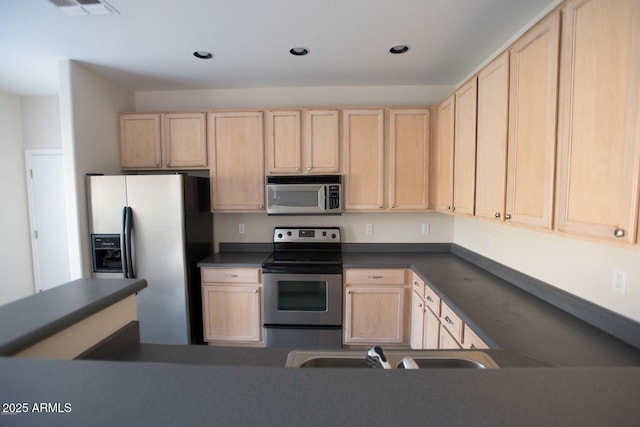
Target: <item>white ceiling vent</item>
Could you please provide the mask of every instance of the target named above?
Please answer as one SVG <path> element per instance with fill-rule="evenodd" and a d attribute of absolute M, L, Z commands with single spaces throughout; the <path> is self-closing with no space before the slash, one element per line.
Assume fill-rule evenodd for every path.
<path fill-rule="evenodd" d="M 104 0 L 47 0 L 53 4 L 69 16 L 94 15 L 99 15 L 116 14 L 119 12 Z"/>

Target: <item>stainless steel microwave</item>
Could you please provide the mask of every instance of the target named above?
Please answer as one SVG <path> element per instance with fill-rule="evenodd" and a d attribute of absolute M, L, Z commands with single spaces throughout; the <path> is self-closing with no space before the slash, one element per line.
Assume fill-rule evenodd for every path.
<path fill-rule="evenodd" d="M 342 210 L 342 175 L 309 175 L 307 176 L 266 176 L 266 184 L 267 214 L 272 215 L 311 215 L 340 214 Z"/>

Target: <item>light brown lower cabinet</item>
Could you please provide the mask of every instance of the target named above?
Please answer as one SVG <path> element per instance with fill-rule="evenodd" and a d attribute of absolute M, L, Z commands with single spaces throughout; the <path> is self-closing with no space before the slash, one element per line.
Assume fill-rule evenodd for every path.
<path fill-rule="evenodd" d="M 444 325 L 445 324 L 441 324 L 440 330 L 439 345 L 439 349 L 453 349 L 457 350 L 462 348 L 461 344 L 455 339 Z"/>
<path fill-rule="evenodd" d="M 202 268 L 202 291 L 204 323 L 204 340 L 211 345 L 240 345 L 263 346 L 261 311 L 262 286 L 259 282 L 260 273 L 259 269 Z"/>
<path fill-rule="evenodd" d="M 468 349 L 488 349 L 489 347 L 483 340 L 479 338 L 477 334 L 465 323 L 464 330 L 463 343 L 463 348 Z"/>
<path fill-rule="evenodd" d="M 411 340 L 411 348 L 415 350 L 426 349 L 439 349 L 440 322 L 439 317 L 431 311 L 422 298 L 414 291 L 412 294 L 412 303 Z"/>
<path fill-rule="evenodd" d="M 406 271 L 397 269 L 383 270 L 351 269 L 345 271 L 343 344 L 398 344 L 409 343 L 405 324 L 409 323 L 409 311 L 405 309 L 405 296 L 409 291 L 405 278 Z"/>

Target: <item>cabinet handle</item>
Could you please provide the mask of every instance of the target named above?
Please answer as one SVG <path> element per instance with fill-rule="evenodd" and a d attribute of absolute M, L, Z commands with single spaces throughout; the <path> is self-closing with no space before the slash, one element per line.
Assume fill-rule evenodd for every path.
<path fill-rule="evenodd" d="M 625 230 L 620 228 L 617 228 L 614 232 L 614 236 L 617 238 L 621 238 L 625 236 Z"/>
<path fill-rule="evenodd" d="M 502 215 L 498 212 L 495 213 L 495 218 L 500 218 L 501 216 Z"/>
<path fill-rule="evenodd" d="M 456 208 L 454 206 L 453 208 L 452 206 L 451 211 L 454 212 Z"/>
<path fill-rule="evenodd" d="M 260 204 L 259 207 L 259 209 L 264 209 L 264 205 L 262 204 Z"/>
<path fill-rule="evenodd" d="M 258 293 L 258 291 L 259 290 L 255 289 L 253 291 L 254 294 Z"/>
<path fill-rule="evenodd" d="M 423 307 L 422 303 L 418 303 L 418 307 L 421 308 Z"/>
<path fill-rule="evenodd" d="M 475 351 L 476 347 L 473 343 L 470 345 L 470 349 L 474 349 Z"/>
<path fill-rule="evenodd" d="M 368 278 L 371 279 L 380 279 L 384 277 L 385 276 L 379 275 L 369 275 Z"/>
<path fill-rule="evenodd" d="M 417 281 L 414 281 L 414 285 L 418 287 L 420 286 Z"/>
<path fill-rule="evenodd" d="M 160 162 L 156 161 L 155 164 L 155 166 L 159 167 L 160 166 Z"/>
<path fill-rule="evenodd" d="M 511 214 L 506 214 L 505 217 L 506 220 L 511 220 L 512 216 Z"/>
<path fill-rule="evenodd" d="M 451 210 L 453 208 L 451 206 L 447 206 L 447 210 Z"/>
<path fill-rule="evenodd" d="M 429 296 L 427 296 L 427 300 L 430 302 L 434 302 L 434 300 Z"/>
<path fill-rule="evenodd" d="M 350 290 L 346 292 L 348 293 L 346 294 L 352 294 L 352 291 Z"/>
<path fill-rule="evenodd" d="M 426 309 L 423 308 L 422 311 L 424 314 L 426 311 Z"/>
<path fill-rule="evenodd" d="M 170 160 L 169 162 L 168 160 L 166 163 L 166 166 L 170 166 L 171 164 Z"/>
<path fill-rule="evenodd" d="M 378 205 L 378 208 L 381 209 L 383 208 L 383 205 Z"/>
<path fill-rule="evenodd" d="M 307 170 L 307 171 L 311 171 L 312 169 L 312 167 L 308 167 Z"/>
<path fill-rule="evenodd" d="M 452 325 L 455 323 L 447 316 L 445 316 L 445 321 L 450 324 Z"/>
<path fill-rule="evenodd" d="M 296 167 L 296 169 L 295 170 L 299 172 L 300 171 L 300 167 Z"/>
<path fill-rule="evenodd" d="M 395 204 L 391 204 L 391 208 L 395 208 Z"/>
<path fill-rule="evenodd" d="M 229 278 L 235 278 L 239 276 L 236 274 L 232 274 L 228 273 L 224 275 L 226 276 L 224 277 Z"/>

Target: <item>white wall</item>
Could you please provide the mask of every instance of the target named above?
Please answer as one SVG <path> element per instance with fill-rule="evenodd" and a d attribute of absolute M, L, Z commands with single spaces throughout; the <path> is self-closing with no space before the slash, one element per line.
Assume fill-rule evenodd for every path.
<path fill-rule="evenodd" d="M 22 123 L 23 145 L 25 149 L 61 149 L 61 143 L 59 96 L 30 96 L 21 98 L 22 114 Z"/>
<path fill-rule="evenodd" d="M 214 214 L 214 234 L 216 251 L 220 242 L 271 243 L 273 239 L 273 227 L 278 226 L 341 226 L 342 242 L 351 243 L 433 243 L 451 242 L 453 238 L 453 220 L 451 216 L 429 213 L 344 213 L 339 216 L 269 216 L 261 213 L 229 214 Z M 365 233 L 365 226 L 368 222 L 373 224 L 373 234 L 369 235 Z M 430 225 L 430 234 L 421 234 L 422 227 L 425 223 Z M 238 231 L 238 224 L 245 224 L 245 233 L 241 235 Z"/>
<path fill-rule="evenodd" d="M 34 285 L 29 234 L 28 210 L 22 126 L 21 98 L 0 91 L 0 160 L 0 234 L 1 238 L 0 253 L 0 305 L 31 295 L 34 291 Z"/>
<path fill-rule="evenodd" d="M 640 248 L 624 248 L 556 234 L 551 232 L 541 232 L 469 218 L 455 217 L 454 242 L 459 245 L 599 305 L 640 322 Z M 614 269 L 625 271 L 627 275 L 626 296 L 612 291 L 612 277 Z M 494 243 L 490 247 L 490 239 Z"/>
<path fill-rule="evenodd" d="M 120 172 L 118 133 L 118 111 L 131 111 L 134 107 L 134 93 L 119 86 L 74 61 L 63 59 L 59 61 L 60 84 L 60 107 L 62 138 L 62 145 L 64 160 L 69 236 L 69 246 L 72 279 L 90 276 L 90 257 L 85 185 L 85 175 L 90 172 L 95 173 L 116 174 Z"/>
<path fill-rule="evenodd" d="M 189 91 L 136 92 L 136 111 L 177 111 L 207 109 L 254 109 L 304 107 L 359 106 L 427 106 L 436 105 L 454 90 L 454 86 L 337 86 L 333 87 L 291 87 L 267 88 L 228 89 Z"/>

